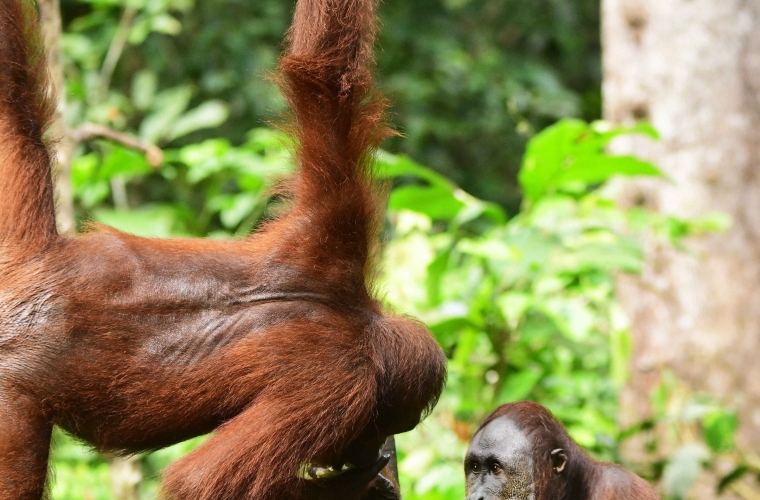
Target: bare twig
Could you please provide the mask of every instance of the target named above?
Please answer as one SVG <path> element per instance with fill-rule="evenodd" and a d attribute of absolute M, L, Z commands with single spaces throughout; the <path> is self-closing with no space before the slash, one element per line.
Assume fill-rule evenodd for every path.
<path fill-rule="evenodd" d="M 140 151 L 144 153 L 149 164 L 154 168 L 160 166 L 163 161 L 163 151 L 155 145 L 148 143 L 128 134 L 114 130 L 106 126 L 92 123 L 86 123 L 70 131 L 70 137 L 76 143 L 84 142 L 92 140 L 98 137 L 104 137 L 115 141 L 126 146 Z"/>
<path fill-rule="evenodd" d="M 101 102 L 105 100 L 111 81 L 112 76 L 118 62 L 128 39 L 131 26 L 134 17 L 137 12 L 137 8 L 132 5 L 127 5 L 123 12 L 116 32 L 112 40 L 102 66 L 94 95 L 94 102 Z"/>

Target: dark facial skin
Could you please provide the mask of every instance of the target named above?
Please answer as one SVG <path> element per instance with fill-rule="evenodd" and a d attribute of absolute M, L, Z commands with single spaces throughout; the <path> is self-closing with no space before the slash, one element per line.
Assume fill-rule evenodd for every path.
<path fill-rule="evenodd" d="M 510 417 L 500 417 L 491 422 L 473 437 L 465 459 L 465 467 L 467 500 L 535 500 L 535 488 L 532 453 L 529 440 Z"/>
<path fill-rule="evenodd" d="M 659 500 L 657 493 L 646 481 L 616 464 L 600 462 L 587 455 L 569 435 L 563 425 L 543 406 L 529 400 L 501 405 L 488 416 L 471 441 L 465 460 L 467 500 Z"/>

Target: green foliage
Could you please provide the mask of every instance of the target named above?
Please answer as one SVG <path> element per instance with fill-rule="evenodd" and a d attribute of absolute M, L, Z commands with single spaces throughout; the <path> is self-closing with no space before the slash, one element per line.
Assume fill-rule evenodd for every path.
<path fill-rule="evenodd" d="M 517 210 L 520 196 L 514 181 L 529 134 L 565 117 L 598 118 L 601 114 L 600 83 L 599 0 L 469 0 L 465 1 L 387 0 L 382 3 L 377 75 L 380 87 L 393 101 L 393 120 L 406 139 L 389 141 L 390 150 L 408 154 L 450 177 L 469 192 Z M 294 3 L 281 0 L 142 0 L 62 1 L 66 30 L 67 78 L 73 121 L 106 123 L 120 130 L 140 130 L 144 137 L 187 143 L 219 135 L 239 143 L 252 124 L 270 121 L 283 106 L 274 87 L 261 82 L 276 63 Z M 215 123 L 228 113 L 230 117 L 213 133 L 201 130 L 181 138 L 168 127 L 183 128 L 169 119 L 209 102 L 227 104 L 214 110 Z M 115 67 L 103 64 L 108 55 L 118 61 Z M 122 50 L 111 41 L 126 40 Z M 143 129 L 139 122 L 148 116 L 152 117 Z"/>
<path fill-rule="evenodd" d="M 652 233 L 676 246 L 689 235 L 726 228 L 731 222 L 719 213 L 691 222 L 635 209 L 623 211 L 605 196 L 605 182 L 614 175 L 662 175 L 654 166 L 631 157 L 609 156 L 603 147 L 618 134 L 637 133 L 657 137 L 649 125 L 616 130 L 605 124 L 565 119 L 534 136 L 522 155 L 528 137 L 564 116 L 599 116 L 598 0 L 444 0 L 387 0 L 384 5 L 379 68 L 381 86 L 395 100 L 394 117 L 407 138 L 389 141 L 388 147 L 411 155 L 378 153 L 379 176 L 392 181 L 381 287 L 384 297 L 396 310 L 422 317 L 450 356 L 448 386 L 434 414 L 414 432 L 399 437 L 402 483 L 406 500 L 460 500 L 463 496 L 462 456 L 477 422 L 499 403 L 529 398 L 548 406 L 566 424 L 572 436 L 602 459 L 617 459 L 619 442 L 650 431 L 653 421 L 621 431 L 617 427 L 618 390 L 626 380 L 631 341 L 626 320 L 615 300 L 614 274 L 642 269 L 641 233 Z M 274 66 L 291 7 L 279 0 L 212 2 L 208 0 L 93 0 L 63 2 L 67 31 L 63 40 L 67 83 L 67 119 L 72 127 L 92 121 L 163 147 L 165 160 L 158 167 L 141 152 L 102 139 L 78 146 L 72 166 L 77 220 L 101 222 L 138 235 L 235 237 L 249 233 L 271 208 L 271 189 L 292 167 L 285 136 L 268 128 L 250 129 L 251 116 L 269 119 L 282 102 L 260 78 Z M 668 493 L 676 499 L 704 466 L 732 449 L 737 416 L 710 403 L 688 425 L 698 425 L 706 446 L 683 447 L 669 461 L 643 471 L 663 474 Z M 53 499 L 109 499 L 108 462 L 62 433 L 56 433 Z M 144 456 L 142 498 L 154 498 L 161 469 L 198 445 L 201 438 Z M 677 421 L 667 407 L 670 395 L 666 386 L 658 393 L 659 421 Z M 723 477 L 721 487 L 728 487 L 751 469 L 742 465 Z M 410 159 L 421 158 L 436 172 Z M 513 183 L 520 164 L 519 186 Z"/>
<path fill-rule="evenodd" d="M 653 426 L 634 430 L 631 435 L 639 433 L 648 440 L 650 450 L 654 456 L 661 455 L 659 447 L 668 447 L 666 460 L 652 464 L 654 469 L 661 469 L 663 498 L 678 500 L 689 498 L 699 475 L 707 470 L 718 478 L 717 491 L 721 493 L 734 487 L 744 476 L 753 475 L 760 481 L 760 458 L 755 454 L 739 451 L 735 442 L 739 424 L 736 412 L 723 407 L 711 398 L 692 394 L 669 372 L 665 372 L 659 386 L 651 393 L 652 405 L 655 413 L 653 422 L 660 422 L 660 434 L 652 434 Z"/>
<path fill-rule="evenodd" d="M 109 480 L 109 468 L 105 461 L 95 453 L 73 441 L 70 437 L 61 432 L 55 432 L 53 441 L 54 451 L 54 480 L 51 495 L 53 499 L 69 500 L 89 498 L 106 500 L 111 498 L 111 490 Z"/>
<path fill-rule="evenodd" d="M 666 467 L 663 474 L 663 487 L 666 497 L 680 500 L 685 499 L 687 494 L 696 480 L 709 456 L 704 447 L 698 444 L 693 443 L 684 445 L 676 450 Z"/>
<path fill-rule="evenodd" d="M 288 141 L 281 133 L 268 129 L 253 129 L 241 146 L 234 146 L 225 139 L 212 139 L 165 151 L 164 165 L 154 172 L 141 154 L 120 146 L 96 143 L 94 151 L 76 158 L 72 167 L 76 200 L 84 218 L 114 226 L 125 231 L 143 236 L 225 236 L 231 234 L 247 234 L 264 213 L 269 197 L 267 192 L 275 180 L 291 170 L 292 166 L 286 146 Z M 115 200 L 114 187 L 124 189 L 122 182 L 127 182 L 135 188 L 124 194 L 127 205 L 110 207 L 103 203 L 110 197 Z M 132 193 L 142 195 L 141 189 L 158 195 L 155 200 L 138 199 L 136 203 L 131 203 Z M 132 204 L 141 206 L 135 209 L 128 209 Z M 121 183 L 114 185 L 113 179 L 119 179 Z"/>
<path fill-rule="evenodd" d="M 501 207 L 472 197 L 444 177 L 404 157 L 380 151 L 376 160 L 379 176 L 393 181 L 381 284 L 382 295 L 396 310 L 422 317 L 450 356 L 448 385 L 435 413 L 420 429 L 399 438 L 402 481 L 407 499 L 459 499 L 463 494 L 461 463 L 466 444 L 477 423 L 498 404 L 529 398 L 547 406 L 565 423 L 572 436 L 601 459 L 617 459 L 617 445 L 633 433 L 617 430 L 618 390 L 627 378 L 626 366 L 631 345 L 626 319 L 614 299 L 614 277 L 617 272 L 639 272 L 643 257 L 636 235 L 646 230 L 674 240 L 721 224 L 717 216 L 696 223 L 668 218 L 636 209 L 623 211 L 603 195 L 604 182 L 616 175 L 661 175 L 653 166 L 630 159 L 610 156 L 601 149 L 610 138 L 621 133 L 652 133 L 649 127 L 641 126 L 626 130 L 568 120 L 547 129 L 530 143 L 520 178 L 527 195 L 522 213 L 510 219 Z M 211 139 L 165 151 L 165 164 L 155 171 L 133 152 L 104 142 L 74 162 L 75 194 L 80 210 L 90 218 L 133 233 L 152 236 L 211 235 L 227 237 L 248 232 L 267 210 L 269 188 L 278 177 L 291 169 L 284 136 L 267 129 L 254 129 L 239 147 L 223 139 Z M 98 499 L 107 466 L 94 455 L 83 453 L 80 461 L 71 461 L 70 442 L 55 455 L 60 470 L 54 492 L 58 500 L 73 498 L 85 488 Z M 705 440 L 715 453 L 732 448 L 737 418 L 713 406 L 702 415 Z M 700 471 L 704 457 L 688 446 L 674 455 L 664 474 L 665 485 L 682 485 Z M 159 470 L 195 445 L 188 443 L 147 456 L 143 461 L 147 478 L 144 488 L 147 499 L 154 491 Z M 110 206 L 116 197 L 113 179 L 122 179 L 128 200 L 137 193 L 144 197 L 135 208 Z M 94 473 L 84 481 L 70 482 L 88 465 Z M 676 499 L 680 486 L 672 487 Z"/>
<path fill-rule="evenodd" d="M 385 27 L 381 33 L 378 72 L 381 86 L 394 103 L 394 119 L 406 137 L 389 142 L 390 150 L 424 160 L 425 164 L 453 179 L 464 189 L 480 198 L 500 202 L 512 214 L 518 210 L 520 194 L 514 181 L 526 141 L 533 133 L 564 117 L 595 119 L 600 116 L 599 0 L 483 0 L 389 0 L 382 3 L 381 18 Z"/>
<path fill-rule="evenodd" d="M 519 177 L 526 203 L 531 203 L 546 194 L 563 193 L 585 193 L 589 185 L 602 183 L 612 175 L 639 176 L 657 176 L 662 174 L 655 166 L 631 156 L 608 156 L 604 150 L 611 140 L 622 134 L 631 133 L 641 133 L 658 140 L 658 134 L 651 126 L 644 124 L 629 128 L 610 129 L 603 121 L 591 126 L 579 120 L 566 120 L 544 130 L 541 135 L 532 140 L 526 152 Z"/>
<path fill-rule="evenodd" d="M 448 386 L 432 420 L 420 430 L 398 439 L 402 450 L 414 450 L 401 459 L 402 483 L 415 493 L 411 498 L 461 499 L 462 452 L 477 423 L 498 404 L 529 398 L 547 405 L 567 426 L 574 438 L 601 458 L 615 459 L 619 434 L 616 421 L 618 389 L 625 380 L 630 341 L 624 316 L 614 299 L 614 273 L 640 271 L 642 256 L 637 240 L 628 235 L 630 214 L 603 197 L 598 187 L 614 175 L 660 175 L 655 167 L 629 159 L 636 172 L 602 151 L 603 145 L 618 133 L 651 132 L 643 126 L 628 130 L 605 130 L 605 124 L 588 125 L 574 120 L 561 122 L 536 136 L 529 145 L 520 180 L 527 194 L 524 211 L 510 219 L 498 208 L 469 196 L 447 181 L 405 158 L 381 155 L 381 171 L 397 179 L 399 186 L 392 192 L 390 207 L 394 230 L 386 246 L 384 286 L 389 302 L 424 319 L 450 355 Z"/>
<path fill-rule="evenodd" d="M 54 478 L 51 494 L 52 498 L 58 500 L 112 500 L 113 496 L 110 484 L 110 472 L 107 460 L 60 430 L 56 429 L 53 440 Z M 199 437 L 155 452 L 147 455 L 140 461 L 143 477 L 140 487 L 140 497 L 145 500 L 156 499 L 160 482 L 160 473 L 168 465 L 193 450 L 205 441 L 207 437 Z"/>

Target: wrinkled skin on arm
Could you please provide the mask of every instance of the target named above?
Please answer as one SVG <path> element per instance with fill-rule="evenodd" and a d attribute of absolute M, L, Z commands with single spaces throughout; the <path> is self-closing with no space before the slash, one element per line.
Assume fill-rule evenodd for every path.
<path fill-rule="evenodd" d="M 399 490 L 382 470 L 389 460 L 380 453 L 385 437 L 413 429 L 435 404 L 445 381 L 446 357 L 433 336 L 420 322 L 387 311 L 373 293 L 385 202 L 372 162 L 381 140 L 394 133 L 385 126 L 385 102 L 374 90 L 372 77 L 376 0 L 298 0 L 277 80 L 291 111 L 289 123 L 298 170 L 280 189 L 289 207 L 245 239 L 231 241 L 139 238 L 101 225 L 73 238 L 56 232 L 51 164 L 46 131 L 57 105 L 49 85 L 36 4 L 33 0 L 0 0 L 0 500 L 39 500 L 45 496 L 51 431 L 55 424 L 100 451 L 132 454 L 160 448 L 213 431 L 211 439 L 164 470 L 161 500 L 386 500 Z"/>

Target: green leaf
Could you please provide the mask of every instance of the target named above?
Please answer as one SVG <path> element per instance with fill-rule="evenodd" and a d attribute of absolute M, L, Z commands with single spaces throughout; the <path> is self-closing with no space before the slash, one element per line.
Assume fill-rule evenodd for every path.
<path fill-rule="evenodd" d="M 98 181 L 81 186 L 75 193 L 84 208 L 91 208 L 104 202 L 110 193 L 110 185 L 107 181 L 103 180 L 102 181 Z"/>
<path fill-rule="evenodd" d="M 619 388 L 628 380 L 629 371 L 628 364 L 632 350 L 633 342 L 631 334 L 626 330 L 616 330 L 611 331 L 610 338 L 611 361 L 610 374 L 610 378 Z"/>
<path fill-rule="evenodd" d="M 469 359 L 475 350 L 478 344 L 479 337 L 478 333 L 472 329 L 467 328 L 460 331 L 459 341 L 458 341 L 454 355 L 454 362 L 464 365 L 469 364 Z"/>
<path fill-rule="evenodd" d="M 445 177 L 415 162 L 407 156 L 399 155 L 394 155 L 385 151 L 379 150 L 376 156 L 376 174 L 378 178 L 384 178 L 389 179 L 397 177 L 412 176 L 424 180 L 433 185 L 447 186 L 453 190 L 453 184 Z"/>
<path fill-rule="evenodd" d="M 168 140 L 173 140 L 198 130 L 217 127 L 226 121 L 229 115 L 228 106 L 224 102 L 217 100 L 212 100 L 204 103 L 182 115 L 174 124 L 170 132 L 166 136 Z"/>
<path fill-rule="evenodd" d="M 143 175 L 148 175 L 153 171 L 143 153 L 114 144 L 110 144 L 106 146 L 107 150 L 97 177 L 102 180 L 108 180 L 115 176 L 121 176 L 126 178 Z"/>
<path fill-rule="evenodd" d="M 428 297 L 430 304 L 435 306 L 440 304 L 442 297 L 441 289 L 442 281 L 446 273 L 451 255 L 450 250 L 438 253 L 428 266 L 427 271 L 426 286 Z"/>
<path fill-rule="evenodd" d="M 702 446 L 695 444 L 687 444 L 678 449 L 669 460 L 664 469 L 663 474 L 662 486 L 667 496 L 680 500 L 685 499 L 689 491 L 703 468 L 703 463 L 708 459 L 709 455 L 707 451 Z"/>
<path fill-rule="evenodd" d="M 745 474 L 749 472 L 749 468 L 745 465 L 740 465 L 734 469 L 728 474 L 722 477 L 719 482 L 718 489 L 718 493 L 723 493 L 727 487 L 742 478 Z"/>
<path fill-rule="evenodd" d="M 376 160 L 376 174 L 378 178 L 387 179 L 402 177 L 414 177 L 424 181 L 429 185 L 425 187 L 412 186 L 418 193 L 425 188 L 430 189 L 430 193 L 420 194 L 415 194 L 414 197 L 422 196 L 431 197 L 441 195 L 446 197 L 439 202 L 450 205 L 439 210 L 431 208 L 427 202 L 425 208 L 408 207 L 409 209 L 430 215 L 434 219 L 448 220 L 455 219 L 456 224 L 463 224 L 483 216 L 498 224 L 503 224 L 507 218 L 503 209 L 498 205 L 480 200 L 463 191 L 445 177 L 429 169 L 418 164 L 406 156 L 394 155 L 382 150 L 377 153 Z M 395 191 L 406 189 L 411 186 L 403 186 Z M 410 194 L 406 193 L 398 196 L 404 197 Z M 442 214 L 439 216 L 431 215 L 434 213 Z M 399 204 L 407 201 L 398 201 Z M 453 206 L 459 207 L 454 210 Z"/>
<path fill-rule="evenodd" d="M 153 17 L 150 24 L 152 31 L 169 35 L 176 35 L 181 31 L 182 25 L 177 19 L 170 15 L 165 13 L 162 13 Z"/>
<path fill-rule="evenodd" d="M 259 127 L 250 130 L 247 134 L 247 140 L 244 147 L 260 154 L 271 153 L 279 154 L 288 153 L 289 148 L 292 144 L 292 140 L 286 135 L 280 131 L 275 129 Z"/>
<path fill-rule="evenodd" d="M 435 220 L 449 220 L 454 218 L 463 207 L 464 203 L 455 198 L 448 188 L 440 186 L 403 186 L 392 191 L 389 201 L 388 208 L 393 211 L 408 210 L 424 214 Z"/>
<path fill-rule="evenodd" d="M 584 422 L 584 425 L 568 425 L 567 430 L 571 437 L 581 446 L 589 448 L 594 446 L 597 441 L 594 431 L 586 426 L 589 422 Z"/>
<path fill-rule="evenodd" d="M 738 418 L 735 412 L 721 409 L 717 409 L 705 416 L 702 421 L 704 438 L 711 450 L 717 453 L 731 450 L 735 448 L 735 439 L 739 424 Z"/>
<path fill-rule="evenodd" d="M 640 122 L 631 126 L 617 126 L 609 122 L 603 121 L 596 121 L 591 124 L 590 128 L 593 133 L 585 136 L 583 141 L 579 145 L 579 151 L 594 152 L 600 152 L 614 139 L 620 136 L 637 134 L 646 136 L 655 140 L 659 140 L 660 136 L 656 129 L 648 122 Z"/>
<path fill-rule="evenodd" d="M 521 169 L 518 178 L 525 197 L 530 201 L 534 201 L 541 197 L 548 189 L 554 185 L 553 179 L 567 163 L 567 159 L 572 153 L 576 140 L 590 129 L 587 124 L 579 120 L 562 120 L 556 124 L 549 127 L 533 138 L 528 144 Z"/>
<path fill-rule="evenodd" d="M 660 140 L 660 134 L 651 123 L 645 121 L 639 122 L 631 126 L 617 126 L 605 121 L 596 121 L 591 124 L 592 129 L 597 133 L 602 142 L 602 146 L 606 146 L 612 139 L 622 135 L 631 135 L 636 134 L 643 135 L 655 140 Z"/>
<path fill-rule="evenodd" d="M 236 195 L 220 195 L 213 199 L 209 203 L 209 208 L 219 210 L 221 221 L 225 228 L 230 229 L 234 229 L 253 212 L 257 205 L 261 202 L 261 198 L 254 194 L 244 193 Z"/>
<path fill-rule="evenodd" d="M 542 376 L 542 372 L 534 368 L 507 375 L 506 380 L 497 397 L 497 404 L 502 404 L 510 402 L 520 401 L 526 399 L 531 393 L 538 383 Z"/>
<path fill-rule="evenodd" d="M 187 178 L 188 182 L 195 184 L 218 172 L 222 171 L 226 165 L 222 160 L 223 158 L 231 148 L 230 143 L 224 139 L 211 139 L 198 144 L 191 144 L 180 149 L 179 156 L 180 160 L 189 166 L 189 170 Z"/>
<path fill-rule="evenodd" d="M 597 243 L 590 243 L 581 246 L 577 249 L 567 250 L 558 254 L 553 263 L 558 269 L 566 272 L 581 273 L 597 269 L 613 271 L 624 271 L 639 274 L 643 265 L 643 254 L 639 248 L 624 245 Z"/>
<path fill-rule="evenodd" d="M 521 170 L 518 177 L 526 199 L 531 204 L 546 194 L 562 190 L 572 193 L 584 192 L 590 186 L 604 182 L 614 175 L 639 176 L 662 176 L 661 172 L 652 164 L 629 156 L 613 156 L 605 153 L 604 148 L 613 138 L 623 134 L 643 133 L 656 138 L 656 132 L 650 125 L 644 124 L 634 127 L 626 128 L 608 129 L 599 123 L 590 126 L 581 120 L 562 120 L 534 137 L 528 145 Z"/>
<path fill-rule="evenodd" d="M 161 92 L 155 96 L 154 112 L 145 118 L 140 125 L 139 134 L 142 139 L 150 143 L 156 143 L 161 139 L 172 129 L 172 125 L 182 114 L 188 107 L 192 94 L 192 89 L 188 86 L 181 86 Z"/>
<path fill-rule="evenodd" d="M 555 324 L 567 338 L 579 343 L 586 342 L 593 331 L 597 318 L 592 307 L 581 297 L 554 297 L 543 301 L 539 307 L 543 312 L 553 319 Z"/>
<path fill-rule="evenodd" d="M 486 238 L 477 240 L 471 239 L 462 239 L 456 248 L 462 253 L 474 256 L 495 260 L 509 261 L 518 258 L 519 254 L 513 247 L 502 241 L 491 238 Z"/>
<path fill-rule="evenodd" d="M 622 442 L 632 437 L 642 433 L 650 431 L 656 427 L 657 421 L 654 419 L 649 419 L 640 422 L 626 429 L 620 431 L 618 437 L 618 441 Z"/>
<path fill-rule="evenodd" d="M 455 197 L 464 203 L 464 207 L 459 212 L 454 220 L 455 224 L 462 224 L 474 220 L 482 215 L 488 219 L 493 223 L 501 225 L 505 223 L 508 218 L 506 213 L 503 208 L 496 204 L 480 200 L 459 189 L 453 192 Z"/>
<path fill-rule="evenodd" d="M 733 224 L 733 218 L 728 214 L 724 212 L 710 212 L 694 220 L 689 221 L 690 229 L 690 234 L 711 233 L 723 233 L 729 230 Z"/>
<path fill-rule="evenodd" d="M 153 103 L 158 85 L 157 77 L 154 71 L 145 69 L 138 72 L 133 79 L 131 92 L 132 102 L 138 110 L 148 110 Z"/>
<path fill-rule="evenodd" d="M 474 327 L 473 323 L 468 318 L 462 317 L 450 317 L 445 319 L 428 323 L 428 327 L 442 346 L 447 347 L 456 344 L 458 337 L 464 329 Z"/>
<path fill-rule="evenodd" d="M 73 186 L 75 191 L 81 187 L 92 181 L 96 178 L 99 165 L 99 158 L 97 154 L 93 153 L 89 153 L 89 154 L 78 156 L 73 159 L 71 167 L 71 177 Z"/>
<path fill-rule="evenodd" d="M 144 207 L 136 210 L 123 211 L 104 209 L 94 210 L 93 215 L 94 220 L 108 225 L 130 234 L 147 237 L 163 237 L 188 236 L 187 231 L 183 230 L 178 211 L 174 206 L 166 205 Z"/>
<path fill-rule="evenodd" d="M 151 31 L 151 25 L 150 18 L 143 15 L 138 15 L 134 20 L 129 32 L 128 39 L 129 43 L 137 46 L 142 44 L 150 33 Z"/>
<path fill-rule="evenodd" d="M 533 304 L 534 295 L 527 293 L 510 291 L 502 294 L 497 298 L 497 303 L 510 328 L 517 330 L 520 326 L 524 317 L 528 310 Z"/>
<path fill-rule="evenodd" d="M 629 156 L 611 156 L 599 154 L 573 158 L 565 169 L 554 178 L 553 184 L 558 187 L 574 182 L 580 182 L 585 186 L 604 182 L 617 175 L 628 176 L 662 176 L 661 171 L 651 163 Z"/>

